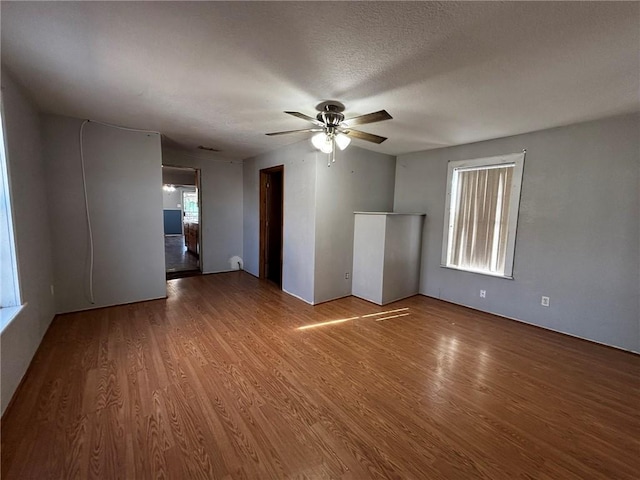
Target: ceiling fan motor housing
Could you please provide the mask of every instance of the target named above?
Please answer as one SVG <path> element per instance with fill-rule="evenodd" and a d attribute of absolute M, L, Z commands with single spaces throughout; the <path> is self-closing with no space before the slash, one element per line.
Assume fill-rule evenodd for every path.
<path fill-rule="evenodd" d="M 317 119 L 322 122 L 329 127 L 336 127 L 340 125 L 344 120 L 344 114 L 337 112 L 326 111 L 322 111 L 317 115 Z"/>
<path fill-rule="evenodd" d="M 342 113 L 345 109 L 344 105 L 336 101 L 326 101 L 317 105 L 316 108 L 320 113 L 318 113 L 316 118 L 328 127 L 338 127 L 343 122 L 345 117 Z"/>

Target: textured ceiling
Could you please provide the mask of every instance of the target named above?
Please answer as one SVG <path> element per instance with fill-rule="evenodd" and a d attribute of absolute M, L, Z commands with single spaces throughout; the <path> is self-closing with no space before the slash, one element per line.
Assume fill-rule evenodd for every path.
<path fill-rule="evenodd" d="M 489 139 L 639 110 L 640 34 L 640 4 L 636 2 L 225 2 L 5 2 L 1 4 L 2 61 L 24 86 L 43 111 L 160 131 L 171 141 L 193 150 L 201 143 L 222 150 L 221 157 L 243 158 L 301 140 L 301 135 L 266 137 L 265 132 L 306 128 L 309 124 L 281 112 L 288 109 L 314 115 L 314 106 L 321 100 L 336 99 L 346 104 L 348 117 L 386 108 L 395 119 L 360 128 L 390 138 L 379 146 L 357 140 L 353 143 L 375 151 L 396 154 Z"/>

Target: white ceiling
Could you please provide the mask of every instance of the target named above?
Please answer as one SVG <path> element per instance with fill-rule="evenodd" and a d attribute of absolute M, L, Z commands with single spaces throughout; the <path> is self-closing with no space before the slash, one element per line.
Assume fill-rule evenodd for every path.
<path fill-rule="evenodd" d="M 196 170 L 191 168 L 176 167 L 168 166 L 163 166 L 162 169 L 163 184 L 185 185 L 196 185 Z"/>
<path fill-rule="evenodd" d="M 639 89 L 640 59 L 640 3 L 586 2 L 213 2 L 6 2 L 1 3 L 2 61 L 26 88 L 43 111 L 159 131 L 189 150 L 203 144 L 220 149 L 222 157 L 244 158 L 306 138 L 300 135 L 268 137 L 264 133 L 308 127 L 308 123 L 282 113 L 288 109 L 314 115 L 314 106 L 321 100 L 336 99 L 346 104 L 348 117 L 386 109 L 395 119 L 361 127 L 365 131 L 389 137 L 380 147 L 357 140 L 353 143 L 380 152 L 397 154 L 500 137 L 640 110 Z"/>

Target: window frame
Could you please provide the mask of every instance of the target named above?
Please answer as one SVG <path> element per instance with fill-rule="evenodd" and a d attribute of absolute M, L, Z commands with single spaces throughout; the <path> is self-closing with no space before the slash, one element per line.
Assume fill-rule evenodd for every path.
<path fill-rule="evenodd" d="M 17 258 L 17 248 L 15 240 L 15 228 L 10 177 L 10 168 L 8 160 L 8 154 L 5 117 L 4 112 L 4 98 L 0 91 L 0 207 L 3 211 L 4 225 L 0 225 L 0 238 L 1 257 L 11 265 L 3 265 L 0 280 L 2 287 L 0 295 L 0 333 L 7 327 L 23 307 L 20 284 L 20 279 Z"/>
<path fill-rule="evenodd" d="M 195 216 L 196 220 L 195 222 L 191 221 L 190 223 L 199 223 L 200 216 L 200 212 L 199 193 L 197 188 L 192 191 L 188 191 L 183 189 L 181 193 L 182 209 L 184 213 L 185 221 L 187 218 L 193 218 L 193 212 L 187 212 L 186 206 L 185 197 L 194 196 L 196 200 L 195 202 L 197 207 L 197 211 Z"/>
<path fill-rule="evenodd" d="M 525 155 L 526 151 L 489 157 L 448 162 L 447 173 L 447 180 L 444 215 L 442 248 L 441 253 L 441 267 L 500 278 L 513 279 L 513 267 L 515 255 L 515 248 L 518 222 Z M 466 268 L 448 264 L 450 236 L 452 225 L 451 216 L 453 181 L 455 172 L 460 169 L 480 169 L 486 167 L 502 166 L 513 163 L 514 169 L 511 190 L 509 194 L 509 203 L 510 209 L 507 227 L 508 228 L 504 274 L 500 274 L 483 270 Z"/>

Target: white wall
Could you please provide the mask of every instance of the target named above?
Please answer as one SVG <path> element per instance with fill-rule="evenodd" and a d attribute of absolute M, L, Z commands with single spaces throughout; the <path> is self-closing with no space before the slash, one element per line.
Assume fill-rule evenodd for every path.
<path fill-rule="evenodd" d="M 175 191 L 162 191 L 162 199 L 163 209 L 178 210 L 182 210 L 182 191 L 179 186 Z"/>
<path fill-rule="evenodd" d="M 352 289 L 353 295 L 381 305 L 419 294 L 421 242 L 425 215 L 389 213 L 366 213 L 358 212 L 355 216 L 353 278 Z"/>
<path fill-rule="evenodd" d="M 390 303 L 417 294 L 419 290 L 420 270 L 418 265 L 421 254 L 421 235 L 423 231 L 424 216 L 418 215 L 387 215 L 386 220 L 386 232 L 384 250 L 384 275 L 382 293 L 382 300 L 384 304 Z"/>
<path fill-rule="evenodd" d="M 184 210 L 183 199 L 183 192 L 195 192 L 195 187 L 175 187 L 175 191 L 168 191 L 162 190 L 162 199 L 163 209 L 167 210 Z"/>
<path fill-rule="evenodd" d="M 345 273 L 351 273 L 353 260 L 354 210 L 391 210 L 393 205 L 395 157 L 365 150 L 352 145 L 347 150 L 336 153 L 336 162 L 327 168 L 327 155 L 317 152 L 306 139 L 297 143 L 244 161 L 244 245 L 245 269 L 255 275 L 259 275 L 259 170 L 284 164 L 284 219 L 283 290 L 313 304 L 319 303 L 351 294 L 351 278 L 345 280 Z"/>
<path fill-rule="evenodd" d="M 84 149 L 88 199 L 94 242 L 94 286 L 95 304 L 90 304 L 88 287 L 89 269 L 89 247 L 83 192 L 79 150 L 79 131 L 82 120 L 46 114 L 43 118 L 44 136 L 44 156 L 46 161 L 53 247 L 56 296 L 56 308 L 58 313 L 159 298 L 166 296 L 163 235 L 162 201 L 161 148 L 159 135 L 121 130 L 89 122 L 84 128 Z"/>
<path fill-rule="evenodd" d="M 346 296 L 351 295 L 352 279 L 345 279 L 345 273 L 351 273 L 353 262 L 354 224 L 354 211 L 392 211 L 394 198 L 395 168 L 395 157 L 370 151 L 351 145 L 344 151 L 336 152 L 336 162 L 327 167 L 327 155 L 323 154 L 318 155 L 317 164 L 315 227 L 315 263 L 314 300 L 315 304 Z"/>
<path fill-rule="evenodd" d="M 354 238 L 353 247 L 354 251 L 352 291 L 353 295 L 378 304 L 383 304 L 383 290 L 386 226 L 386 215 L 373 215 L 357 214 L 355 218 Z"/>
<path fill-rule="evenodd" d="M 184 185 L 195 185 L 195 171 L 191 170 L 186 170 L 178 171 L 171 169 L 167 168 L 163 168 L 162 171 L 163 184 Z M 163 144 L 163 151 L 167 150 Z"/>
<path fill-rule="evenodd" d="M 394 205 L 397 211 L 423 211 L 427 213 L 423 249 L 421 293 L 629 350 L 640 351 L 639 277 L 640 267 L 639 211 L 640 119 L 639 115 L 629 115 L 467 145 L 398 156 Z M 524 171 L 514 265 L 514 281 L 440 268 L 440 263 L 447 170 L 447 162 L 517 152 L 527 149 Z M 550 308 L 540 306 L 541 295 L 550 296 Z M 487 299 L 479 298 L 479 289 L 487 289 Z"/>
<path fill-rule="evenodd" d="M 203 273 L 214 273 L 235 270 L 239 267 L 233 257 L 242 257 L 243 245 L 243 177 L 242 162 L 193 156 L 173 149 L 163 148 L 163 164 L 173 166 L 188 167 L 200 169 L 201 173 L 200 185 L 201 189 L 201 222 L 200 226 L 202 239 L 201 252 L 201 265 Z"/>
<path fill-rule="evenodd" d="M 306 140 L 245 160 L 243 177 L 244 189 L 244 250 L 245 270 L 254 275 L 259 276 L 259 170 L 284 164 L 284 195 L 283 270 L 282 289 L 310 303 L 314 302 L 315 202 L 316 165 L 318 155 L 308 140 Z"/>
<path fill-rule="evenodd" d="M 12 195 L 19 280 L 22 300 L 25 305 L 22 310 L 5 329 L 0 336 L 1 392 L 0 406 L 3 413 L 27 369 L 55 313 L 54 303 L 50 288 L 53 283 L 53 267 L 46 190 L 46 177 L 42 154 L 41 127 L 38 112 L 2 66 L 2 82 L 10 188 Z"/>

